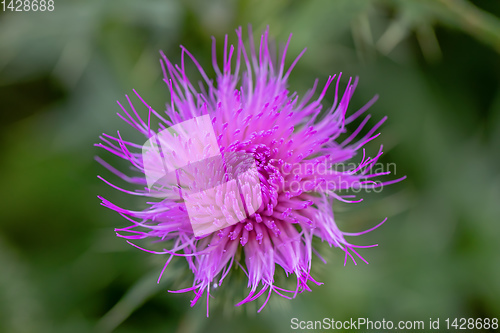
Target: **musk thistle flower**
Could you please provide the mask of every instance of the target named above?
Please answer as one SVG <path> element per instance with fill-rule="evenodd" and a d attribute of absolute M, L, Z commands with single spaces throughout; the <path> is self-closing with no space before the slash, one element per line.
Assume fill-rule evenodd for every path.
<path fill-rule="evenodd" d="M 339 141 L 339 136 L 347 132 L 346 126 L 364 113 L 375 102 L 376 96 L 359 110 L 347 117 L 347 107 L 357 85 L 357 79 L 350 79 L 341 97 L 339 93 L 339 76 L 330 76 L 317 98 L 313 99 L 319 80 L 302 98 L 288 90 L 288 80 L 293 68 L 305 50 L 286 68 L 285 59 L 291 36 L 277 56 L 270 50 L 268 29 L 263 33 L 257 48 L 249 32 L 249 48 L 244 45 L 241 27 L 236 32 L 238 40 L 235 48 L 225 37 L 222 67 L 217 64 L 215 38 L 212 57 L 216 78 L 211 80 L 191 53 L 183 47 L 180 66 L 172 64 L 163 53 L 160 61 L 171 98 L 163 114 L 156 111 L 134 92 L 149 111 L 147 120 L 142 119 L 127 96 L 131 113 L 118 102 L 124 113 L 118 116 L 145 136 L 145 142 L 134 143 L 123 140 L 119 132 L 114 136 L 103 134 L 99 146 L 131 163 L 136 175 L 130 178 L 99 158 L 99 162 L 122 179 L 140 188 L 132 191 L 122 189 L 99 177 L 108 184 L 124 192 L 152 199 L 147 209 L 136 211 L 122 208 L 101 197 L 102 205 L 116 211 L 130 222 L 129 226 L 116 229 L 117 235 L 142 250 L 169 255 L 159 278 L 174 256 L 184 257 L 194 275 L 192 287 L 177 292 L 194 291 L 191 307 L 206 293 L 207 297 L 207 314 L 211 286 L 220 285 L 234 267 L 241 267 L 248 278 L 249 293 L 238 305 L 252 301 L 265 294 L 262 310 L 273 292 L 285 298 L 291 298 L 309 288 L 308 282 L 319 284 L 310 276 L 314 236 L 345 252 L 344 266 L 349 256 L 356 265 L 356 257 L 367 263 L 355 249 L 369 246 L 352 245 L 345 237 L 360 235 L 376 228 L 356 233 L 341 232 L 335 223 L 332 208 L 332 201 L 357 202 L 339 191 L 378 188 L 397 181 L 377 182 L 372 179 L 390 172 L 373 172 L 373 167 L 382 153 L 382 146 L 374 158 L 366 158 L 363 146 L 378 136 L 377 132 L 385 117 L 363 135 L 359 135 L 370 117 L 366 116 L 351 134 Z M 296 278 L 296 289 L 288 290 L 275 285 L 275 271 L 278 266 Z M 185 68 L 188 57 L 204 79 L 197 89 L 188 78 Z M 133 240 L 150 239 L 165 244 L 163 251 L 153 251 L 134 245 Z M 333 105 L 324 111 L 321 103 L 336 78 Z M 337 166 L 350 160 L 361 151 L 363 157 L 356 167 L 338 170 Z"/>

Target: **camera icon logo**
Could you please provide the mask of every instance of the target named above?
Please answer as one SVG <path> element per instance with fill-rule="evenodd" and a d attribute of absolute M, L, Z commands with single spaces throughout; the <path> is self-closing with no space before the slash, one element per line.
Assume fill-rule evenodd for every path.
<path fill-rule="evenodd" d="M 150 194 L 162 198 L 184 202 L 195 237 L 199 238 L 239 222 L 255 213 L 262 204 L 261 186 L 255 160 L 252 154 L 241 151 L 221 153 L 209 115 L 202 115 L 172 126 L 161 131 L 146 141 L 142 148 L 143 165 L 147 183 Z"/>

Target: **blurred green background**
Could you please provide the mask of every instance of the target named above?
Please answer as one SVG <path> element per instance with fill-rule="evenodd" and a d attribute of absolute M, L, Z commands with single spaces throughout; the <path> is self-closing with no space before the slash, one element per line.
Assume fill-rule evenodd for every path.
<path fill-rule="evenodd" d="M 56 0 L 53 13 L 0 12 L 0 175 L 0 332 L 210 332 L 290 332 L 290 319 L 317 320 L 327 317 L 343 320 L 364 317 L 374 320 L 425 320 L 450 317 L 500 318 L 500 14 L 500 1 L 421 0 L 249 1 L 138 1 Z M 166 258 L 138 251 L 116 237 L 113 228 L 128 225 L 119 215 L 99 205 L 98 194 L 126 207 L 136 200 L 107 186 L 96 178 L 98 174 L 128 189 L 93 159 L 96 154 L 126 170 L 127 166 L 94 146 L 102 132 L 112 134 L 119 129 L 124 136 L 133 140 L 140 137 L 117 117 L 117 99 L 124 103 L 134 87 L 154 108 L 161 111 L 169 100 L 167 87 L 162 83 L 158 52 L 161 48 L 174 63 L 180 60 L 179 43 L 185 45 L 207 69 L 210 65 L 211 34 L 217 38 L 220 55 L 224 33 L 235 42 L 234 28 L 251 23 L 258 34 L 269 24 L 272 38 L 283 42 L 293 32 L 288 63 L 306 46 L 308 50 L 291 75 L 290 88 L 304 94 L 317 76 L 322 84 L 329 75 L 342 71 L 344 86 L 348 76 L 360 76 L 351 112 L 378 93 L 381 99 L 371 108 L 373 123 L 388 114 L 381 136 L 367 150 L 373 155 L 382 142 L 386 152 L 383 161 L 396 163 L 396 178 L 407 174 L 408 178 L 359 204 L 335 206 L 337 221 L 344 231 L 355 232 L 371 227 L 388 215 L 389 221 L 376 231 L 352 240 L 356 244 L 381 244 L 361 252 L 371 265 L 343 265 L 343 252 L 317 244 L 329 264 L 313 259 L 314 278 L 325 283 L 289 302 L 274 296 L 261 314 L 255 314 L 257 303 L 233 309 L 246 291 L 232 281 L 215 293 L 210 318 L 206 319 L 204 300 L 192 309 L 188 305 L 193 294 L 168 294 L 166 290 L 189 285 L 191 278 L 182 259 L 175 260 L 158 286 L 155 282 Z M 333 101 L 332 91 L 325 104 Z"/>

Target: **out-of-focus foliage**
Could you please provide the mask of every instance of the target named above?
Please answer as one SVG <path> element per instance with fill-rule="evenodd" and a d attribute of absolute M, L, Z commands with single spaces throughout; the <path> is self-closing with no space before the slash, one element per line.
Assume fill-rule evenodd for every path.
<path fill-rule="evenodd" d="M 299 1 L 295 0 L 187 1 L 56 1 L 53 13 L 0 12 L 0 182 L 3 188 L 0 203 L 0 332 L 162 332 L 241 331 L 277 332 L 290 330 L 290 319 L 317 320 L 328 317 L 344 320 L 363 316 L 375 320 L 425 320 L 440 317 L 500 317 L 500 291 L 500 220 L 500 2 L 491 0 L 391 0 L 379 1 L 345 0 Z M 408 179 L 375 195 L 367 195 L 364 203 L 336 206 L 338 223 L 348 232 L 366 229 L 388 215 L 390 219 L 382 228 L 354 240 L 359 244 L 380 243 L 379 247 L 361 252 L 371 265 L 343 266 L 343 252 L 318 245 L 319 252 L 329 261 L 327 266 L 316 260 L 313 270 L 316 279 L 325 283 L 289 302 L 275 297 L 261 314 L 256 315 L 256 304 L 234 309 L 233 304 L 245 294 L 236 278 L 214 294 L 210 318 L 205 318 L 203 303 L 190 310 L 188 294 L 167 294 L 165 290 L 188 286 L 191 277 L 181 259 L 173 263 L 158 286 L 156 280 L 166 258 L 140 252 L 114 236 L 113 229 L 127 222 L 99 205 L 98 193 L 121 205 L 135 205 L 135 200 L 111 189 L 96 178 L 96 174 L 111 175 L 92 158 L 97 154 L 126 168 L 126 165 L 93 147 L 100 133 L 118 130 L 129 139 L 141 139 L 116 116 L 118 108 L 114 100 L 121 100 L 135 88 L 156 110 L 162 110 L 169 97 L 161 78 L 158 50 L 162 49 L 175 63 L 180 59 L 179 43 L 185 45 L 207 69 L 210 65 L 211 34 L 219 40 L 219 51 L 225 32 L 234 42 L 234 28 L 250 23 L 258 33 L 268 25 L 274 39 L 282 42 L 293 32 L 288 62 L 305 47 L 309 49 L 296 67 L 289 87 L 303 95 L 317 77 L 324 83 L 328 75 L 343 71 L 343 78 L 359 75 L 360 83 L 353 99 L 352 112 L 378 92 L 380 99 L 372 109 L 374 122 L 388 114 L 381 136 L 368 150 L 375 154 L 377 143 L 385 142 L 384 163 L 395 162 L 397 176 L 408 175 Z"/>

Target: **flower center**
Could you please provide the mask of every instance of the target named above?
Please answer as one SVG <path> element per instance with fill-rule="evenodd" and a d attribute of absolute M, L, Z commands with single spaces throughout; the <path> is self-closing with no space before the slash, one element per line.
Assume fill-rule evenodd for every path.
<path fill-rule="evenodd" d="M 273 219 L 273 213 L 274 209 L 278 204 L 278 195 L 281 191 L 284 180 L 283 176 L 278 167 L 272 151 L 269 147 L 263 144 L 259 144 L 254 146 L 249 152 L 253 154 L 259 175 L 260 185 L 261 183 L 262 200 L 262 204 L 256 213 L 255 219 L 260 223 L 261 217 L 256 215 L 268 216 L 270 220 Z"/>
<path fill-rule="evenodd" d="M 271 152 L 269 148 L 265 145 L 263 144 L 259 144 L 261 145 L 256 145 L 252 151 L 254 157 L 256 162 L 257 167 L 259 171 L 265 167 L 269 162 L 271 154 Z"/>

